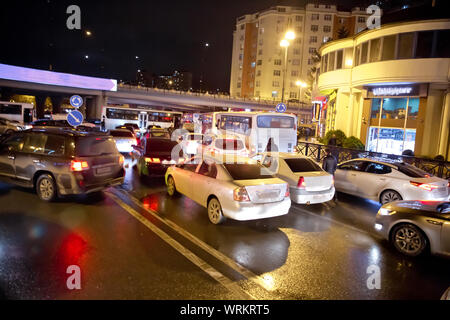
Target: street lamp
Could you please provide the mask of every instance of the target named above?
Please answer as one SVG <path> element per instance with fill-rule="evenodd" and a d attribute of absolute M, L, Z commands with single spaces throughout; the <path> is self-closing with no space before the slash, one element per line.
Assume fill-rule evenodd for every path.
<path fill-rule="evenodd" d="M 289 31 L 287 32 L 286 33 L 284 39 L 281 40 L 280 45 L 280 46 L 285 48 L 284 68 L 282 86 L 282 92 L 281 101 L 284 102 L 285 83 L 285 79 L 287 71 L 287 64 L 288 48 L 290 44 L 289 40 L 294 40 L 295 38 L 295 34 L 293 31 Z"/>

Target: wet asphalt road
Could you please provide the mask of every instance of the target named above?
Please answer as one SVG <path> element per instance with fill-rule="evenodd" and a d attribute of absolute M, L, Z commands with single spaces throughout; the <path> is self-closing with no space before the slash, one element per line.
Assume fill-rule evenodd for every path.
<path fill-rule="evenodd" d="M 402 256 L 373 233 L 373 224 L 379 204 L 339 193 L 339 202 L 307 206 L 293 205 L 288 215 L 276 218 L 247 222 L 227 221 L 224 225 L 216 226 L 209 223 L 205 209 L 183 196 L 171 198 L 166 195 L 163 178 L 153 178 L 142 183 L 131 167 L 127 171 L 126 182 L 122 187 L 108 189 L 103 196 L 71 197 L 52 203 L 40 202 L 34 192 L 0 183 L 0 298 L 19 299 L 315 299 L 438 299 L 450 284 L 450 259 L 433 256 L 413 259 Z M 69 290 L 66 285 L 67 269 L 71 265 L 78 265 L 81 271 L 81 290 Z M 370 275 L 366 269 L 374 264 L 380 268 L 381 289 L 368 289 L 366 282 Z"/>

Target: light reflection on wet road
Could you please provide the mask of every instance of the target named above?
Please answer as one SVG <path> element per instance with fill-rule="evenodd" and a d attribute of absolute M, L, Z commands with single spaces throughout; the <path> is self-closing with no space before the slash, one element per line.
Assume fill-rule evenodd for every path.
<path fill-rule="evenodd" d="M 241 222 L 228 220 L 224 225 L 216 226 L 209 223 L 205 209 L 185 197 L 170 198 L 166 195 L 163 178 L 153 178 L 144 183 L 140 182 L 134 169 L 128 168 L 126 182 L 121 188 L 110 190 L 177 241 L 257 298 L 274 299 L 438 299 L 450 284 L 450 260 L 443 257 L 405 258 L 373 234 L 373 224 L 378 205 L 370 201 L 340 194 L 338 202 L 307 206 L 293 205 L 288 215 L 256 221 Z M 0 297 L 42 299 L 62 298 L 127 299 L 232 299 L 236 297 L 178 253 L 108 197 L 73 197 L 49 204 L 41 202 L 31 191 L 0 184 L 0 293 Z M 263 289 L 158 221 L 143 209 L 133 205 L 132 197 L 138 199 L 144 207 L 173 222 L 207 244 L 262 278 L 268 290 Z M 70 264 L 80 265 L 83 273 L 83 289 L 76 293 L 65 288 L 66 266 Z M 378 265 L 381 271 L 381 290 L 368 290 L 366 283 L 368 276 L 367 267 L 371 265 Z"/>

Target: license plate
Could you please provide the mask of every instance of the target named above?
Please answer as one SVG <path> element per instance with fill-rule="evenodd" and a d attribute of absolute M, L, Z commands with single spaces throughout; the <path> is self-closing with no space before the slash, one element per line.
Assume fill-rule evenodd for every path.
<path fill-rule="evenodd" d="M 257 192 L 258 198 L 260 199 L 264 199 L 277 198 L 279 195 L 279 191 L 275 191 L 271 192 Z"/>
<path fill-rule="evenodd" d="M 106 174 L 111 172 L 111 167 L 104 167 L 102 168 L 97 168 L 96 171 L 97 174 Z"/>

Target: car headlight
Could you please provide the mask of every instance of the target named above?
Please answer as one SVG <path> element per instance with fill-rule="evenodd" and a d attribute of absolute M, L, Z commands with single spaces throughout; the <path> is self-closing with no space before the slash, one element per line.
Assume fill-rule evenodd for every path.
<path fill-rule="evenodd" d="M 380 208 L 378 212 L 378 214 L 385 216 L 392 214 L 394 211 L 395 213 L 395 211 L 387 209 L 388 208 Z"/>

